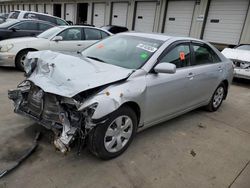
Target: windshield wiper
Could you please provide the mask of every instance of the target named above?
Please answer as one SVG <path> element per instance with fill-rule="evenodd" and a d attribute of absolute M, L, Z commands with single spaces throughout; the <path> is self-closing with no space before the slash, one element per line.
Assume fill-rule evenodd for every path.
<path fill-rule="evenodd" d="M 105 61 L 103 61 L 103 60 L 96 57 L 88 56 L 86 57 L 90 59 L 91 59 L 105 63 Z"/>

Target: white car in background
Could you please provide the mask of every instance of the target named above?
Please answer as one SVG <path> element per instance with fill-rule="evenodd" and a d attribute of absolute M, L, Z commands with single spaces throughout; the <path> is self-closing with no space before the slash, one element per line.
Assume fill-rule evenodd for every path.
<path fill-rule="evenodd" d="M 48 50 L 65 52 L 76 52 L 81 51 L 96 42 L 113 34 L 102 29 L 88 26 L 57 26 L 59 27 L 54 27 L 42 33 L 36 37 L 25 37 L 12 39 L 4 40 L 0 42 L 0 66 L 9 66 L 16 67 L 21 70 L 23 70 L 23 64 L 25 59 L 28 52 L 33 51 Z"/>
<path fill-rule="evenodd" d="M 34 19 L 41 20 L 45 21 L 50 22 L 56 25 L 69 25 L 66 21 L 61 18 L 47 14 L 32 11 L 16 10 L 11 12 L 10 12 L 8 16 L 7 21 L 13 19 L 20 19 L 18 20 L 27 19 Z"/>
<path fill-rule="evenodd" d="M 233 49 L 229 48 L 225 48 L 222 52 L 223 55 L 229 59 L 230 59 L 233 61 L 234 65 L 234 77 L 238 78 L 249 79 L 250 79 L 250 45 L 248 44 L 243 44 L 238 46 Z"/>

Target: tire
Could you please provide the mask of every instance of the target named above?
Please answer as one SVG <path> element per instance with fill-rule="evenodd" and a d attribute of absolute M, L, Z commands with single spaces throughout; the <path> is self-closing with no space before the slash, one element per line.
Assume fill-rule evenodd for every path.
<path fill-rule="evenodd" d="M 15 65 L 16 63 L 16 68 L 17 68 L 22 71 L 24 71 L 24 67 L 23 62 L 26 57 L 26 56 L 29 51 L 27 50 L 26 50 L 19 52 L 17 55 Z"/>
<path fill-rule="evenodd" d="M 211 112 L 217 111 L 221 105 L 225 97 L 226 93 L 226 89 L 227 89 L 225 85 L 226 84 L 221 83 L 216 89 L 209 103 L 206 107 L 207 110 Z"/>
<path fill-rule="evenodd" d="M 100 158 L 106 160 L 114 158 L 122 154 L 128 147 L 132 141 L 136 133 L 137 129 L 137 117 L 134 111 L 130 107 L 124 106 L 111 114 L 109 119 L 105 123 L 97 125 L 96 127 L 92 129 L 89 135 L 87 144 L 89 149 L 91 153 Z M 127 129 L 125 126 L 125 122 L 127 122 Z"/>

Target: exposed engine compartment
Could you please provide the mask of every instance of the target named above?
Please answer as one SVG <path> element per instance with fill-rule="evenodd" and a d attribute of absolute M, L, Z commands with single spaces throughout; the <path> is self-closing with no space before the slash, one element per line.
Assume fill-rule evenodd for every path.
<path fill-rule="evenodd" d="M 9 90 L 8 95 L 10 99 L 14 101 L 15 112 L 29 117 L 33 119 L 48 129 L 51 129 L 55 134 L 54 144 L 57 149 L 59 149 L 63 154 L 70 150 L 70 145 L 75 139 L 77 132 L 79 137 L 84 139 L 87 134 L 93 126 L 89 116 L 91 112 L 90 108 L 82 111 L 78 111 L 71 99 L 66 99 L 60 96 L 53 94 L 44 92 L 41 88 L 28 81 L 25 81 L 19 85 L 16 90 Z M 87 123 L 92 124 L 87 126 L 86 125 Z"/>

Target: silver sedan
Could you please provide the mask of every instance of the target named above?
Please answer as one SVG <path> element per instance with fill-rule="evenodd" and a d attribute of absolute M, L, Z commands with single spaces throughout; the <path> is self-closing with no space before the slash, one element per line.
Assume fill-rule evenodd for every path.
<path fill-rule="evenodd" d="M 93 154 L 103 159 L 108 159 L 118 156 L 126 150 L 138 131 L 144 129 L 185 113 L 199 107 L 205 106 L 208 111 L 215 111 L 221 106 L 222 102 L 226 98 L 233 75 L 233 67 L 232 62 L 224 57 L 218 50 L 208 43 L 196 39 L 171 37 L 158 34 L 122 33 L 103 40 L 91 46 L 76 56 L 49 51 L 32 52 L 28 54 L 24 65 L 27 77 L 16 89 L 9 91 L 9 98 L 14 101 L 15 112 L 30 117 L 42 125 L 55 132 L 54 146 L 62 152 L 68 152 L 73 141 L 79 138 L 82 143 L 87 142 L 88 147 Z"/>

